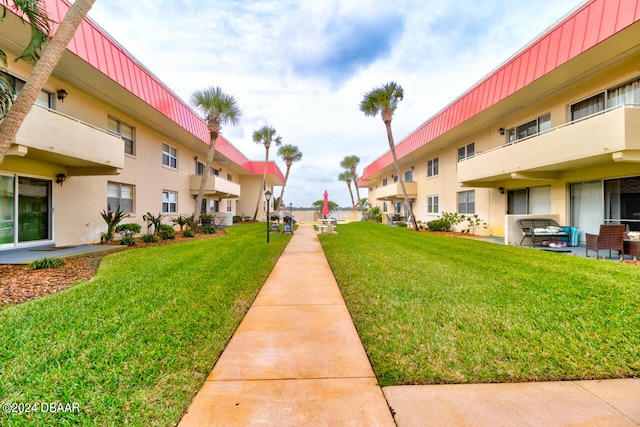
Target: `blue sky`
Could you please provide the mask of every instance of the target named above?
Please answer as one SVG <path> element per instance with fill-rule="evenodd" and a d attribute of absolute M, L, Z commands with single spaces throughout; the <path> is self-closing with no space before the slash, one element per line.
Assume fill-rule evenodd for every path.
<path fill-rule="evenodd" d="M 338 181 L 341 159 L 350 154 L 361 157 L 360 170 L 388 150 L 385 129 L 380 117 L 365 117 L 358 108 L 364 92 L 393 80 L 403 86 L 405 97 L 399 106 L 392 125 L 395 138 L 398 142 L 573 9 L 582 4 L 582 0 L 539 0 L 535 2 L 515 2 L 511 0 L 400 0 L 395 2 L 356 0 L 211 0 L 206 2 L 191 0 L 98 0 L 89 15 L 181 98 L 188 101 L 193 92 L 213 85 L 236 97 L 243 113 L 239 126 L 223 128 L 223 135 L 252 160 L 264 159 L 264 148 L 252 142 L 251 133 L 266 123 L 275 127 L 285 143 L 297 145 L 304 155 L 302 161 L 293 165 L 284 200 L 297 206 L 308 206 L 328 190 L 330 199 L 342 206 L 351 206 L 346 184 Z M 284 162 L 277 160 L 284 173 Z"/>

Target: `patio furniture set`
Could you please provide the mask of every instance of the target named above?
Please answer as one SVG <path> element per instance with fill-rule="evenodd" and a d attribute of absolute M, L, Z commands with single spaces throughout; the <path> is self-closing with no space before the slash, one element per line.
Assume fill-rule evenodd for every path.
<path fill-rule="evenodd" d="M 517 219 L 516 224 L 521 228 L 523 235 L 520 245 L 529 237 L 535 248 L 538 243 L 554 248 L 565 246 L 578 246 L 578 231 L 576 227 L 560 226 L 554 219 L 540 218 Z M 600 250 L 609 250 L 609 256 L 611 259 L 611 250 L 617 250 L 620 256 L 629 255 L 635 257 L 640 256 L 640 233 L 628 232 L 624 224 L 601 224 L 598 235 L 585 233 L 586 241 L 586 256 L 589 257 L 589 251 L 595 251 L 597 258 Z M 559 246 L 556 242 L 562 242 Z"/>

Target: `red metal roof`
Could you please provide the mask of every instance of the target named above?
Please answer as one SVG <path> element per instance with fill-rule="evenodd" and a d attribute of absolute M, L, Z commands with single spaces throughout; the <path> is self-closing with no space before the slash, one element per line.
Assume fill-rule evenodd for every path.
<path fill-rule="evenodd" d="M 205 143 L 209 145 L 209 133 L 206 122 L 144 67 L 89 19 L 85 19 L 81 24 L 69 44 L 67 49 L 76 55 L 111 79 Z M 249 173 L 254 173 L 251 165 L 257 162 L 251 162 L 236 148 L 223 138 L 219 137 L 216 143 L 216 150 L 239 165 Z M 48 14 L 55 22 L 60 22 L 72 6 L 65 0 L 43 0 Z M 276 164 L 269 164 L 269 171 L 284 180 L 284 176 Z M 7 0 L 0 0 L 1 4 L 6 4 Z"/>
<path fill-rule="evenodd" d="M 446 108 L 431 118 L 415 131 L 396 145 L 397 158 L 401 158 L 421 147 L 479 113 L 492 106 L 606 39 L 627 27 L 640 20 L 640 0 L 592 0 L 580 8 L 535 41 L 510 60 L 468 91 Z M 365 168 L 360 178 L 365 186 L 367 178 L 393 163 L 391 152 L 388 151 Z"/>

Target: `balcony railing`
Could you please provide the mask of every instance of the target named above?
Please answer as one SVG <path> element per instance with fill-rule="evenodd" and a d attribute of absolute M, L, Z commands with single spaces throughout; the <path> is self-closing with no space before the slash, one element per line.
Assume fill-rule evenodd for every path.
<path fill-rule="evenodd" d="M 221 178 L 215 175 L 208 175 L 207 182 L 205 188 L 205 195 L 209 197 L 220 198 L 235 198 L 239 197 L 241 193 L 241 189 L 240 185 Z M 190 175 L 190 190 L 191 194 L 196 195 L 199 190 L 202 178 L 202 175 Z"/>
<path fill-rule="evenodd" d="M 381 200 L 402 200 L 404 196 L 400 182 L 395 182 L 382 187 L 376 188 L 376 199 Z M 417 197 L 417 182 L 413 181 L 404 181 L 405 188 L 407 192 L 407 197 L 414 199 Z"/>
<path fill-rule="evenodd" d="M 551 130 L 477 153 L 472 157 L 462 160 L 458 164 L 458 180 L 469 185 L 475 182 L 514 178 L 521 174 L 532 177 L 538 176 L 553 179 L 554 175 L 569 169 L 582 167 L 580 160 L 602 163 L 617 161 L 637 161 L 640 144 L 636 135 L 640 134 L 640 104 L 625 104 L 551 129 Z"/>
<path fill-rule="evenodd" d="M 96 173 L 114 173 L 119 168 L 124 168 L 124 148 L 122 139 L 107 132 L 107 131 L 56 111 L 35 105 L 26 117 L 16 137 L 16 146 L 13 150 L 20 156 L 37 160 L 60 164 L 70 168 L 69 172 L 73 173 L 74 167 L 79 174 L 92 174 L 92 169 Z"/>

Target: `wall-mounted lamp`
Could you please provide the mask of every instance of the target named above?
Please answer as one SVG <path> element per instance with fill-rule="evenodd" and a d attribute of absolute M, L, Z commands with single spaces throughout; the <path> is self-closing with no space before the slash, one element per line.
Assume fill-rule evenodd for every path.
<path fill-rule="evenodd" d="M 501 128 L 498 129 L 499 134 L 502 136 L 506 135 L 505 134 L 505 129 L 501 127 Z"/>
<path fill-rule="evenodd" d="M 413 171 L 414 170 L 414 166 L 411 166 L 411 170 Z"/>
<path fill-rule="evenodd" d="M 65 89 L 61 89 L 57 90 L 57 99 L 61 101 L 62 102 L 64 102 L 64 100 L 67 96 L 68 94 Z"/>
<path fill-rule="evenodd" d="M 198 156 L 195 156 L 194 159 L 195 162 L 198 162 Z"/>
<path fill-rule="evenodd" d="M 60 184 L 62 187 L 62 183 L 67 179 L 67 176 L 65 174 L 61 173 L 56 175 L 56 183 Z"/>
<path fill-rule="evenodd" d="M 505 188 L 503 187 L 499 187 L 498 190 L 501 196 L 503 196 L 505 193 Z"/>

